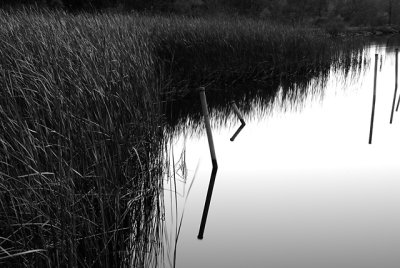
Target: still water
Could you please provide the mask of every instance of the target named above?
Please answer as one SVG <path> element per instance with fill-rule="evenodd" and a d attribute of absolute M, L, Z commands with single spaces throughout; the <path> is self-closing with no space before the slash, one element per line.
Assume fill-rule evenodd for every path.
<path fill-rule="evenodd" d="M 175 165 L 165 182 L 164 200 L 165 204 L 165 222 L 163 267 L 207 267 L 340 268 L 396 268 L 400 265 L 400 116 L 400 111 L 394 114 L 393 125 L 389 124 L 395 85 L 395 48 L 386 45 L 373 44 L 366 47 L 362 53 L 363 63 L 359 70 L 351 70 L 345 74 L 341 70 L 332 68 L 323 82 L 313 79 L 308 84 L 307 92 L 298 102 L 283 97 L 279 91 L 269 106 L 257 100 L 251 101 L 251 106 L 245 114 L 246 125 L 233 142 L 229 140 L 241 123 L 232 111 L 224 120 L 220 119 L 218 112 L 211 112 L 212 129 L 218 164 L 218 168 L 203 239 L 197 239 L 212 168 L 206 133 L 203 125 L 183 127 L 170 142 L 170 159 Z M 375 119 L 372 145 L 368 145 L 373 90 L 375 53 L 379 53 Z"/>

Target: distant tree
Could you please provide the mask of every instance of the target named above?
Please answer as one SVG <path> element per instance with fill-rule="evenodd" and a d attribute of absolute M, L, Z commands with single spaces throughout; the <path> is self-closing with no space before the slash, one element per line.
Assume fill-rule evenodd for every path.
<path fill-rule="evenodd" d="M 192 14 L 200 11 L 200 13 L 233 13 L 259 17 L 273 20 L 297 22 L 306 21 L 316 23 L 325 23 L 330 20 L 343 21 L 347 24 L 354 25 L 400 24 L 400 0 L 0 0 L 0 6 L 32 5 L 37 6 L 45 6 L 53 8 L 63 8 L 70 11 L 91 10 L 98 10 L 119 7 L 126 10 L 153 11 L 169 12 L 174 10 L 181 13 Z"/>
<path fill-rule="evenodd" d="M 387 24 L 399 24 L 400 22 L 400 1 L 398 0 L 386 0 L 386 8 L 387 20 Z"/>
<path fill-rule="evenodd" d="M 338 2 L 336 12 L 339 15 L 344 18 L 345 21 L 352 25 L 372 25 L 376 24 L 377 18 L 378 17 L 379 3 L 375 0 L 342 0 Z"/>
<path fill-rule="evenodd" d="M 60 9 L 64 8 L 64 5 L 63 0 L 47 0 L 46 3 L 50 8 L 55 8 Z"/>
<path fill-rule="evenodd" d="M 273 19 L 277 20 L 281 20 L 283 19 L 282 14 L 284 10 L 284 9 L 287 5 L 287 1 L 285 0 L 266 0 L 262 1 L 262 8 L 260 11 L 260 16 L 263 18 Z"/>
<path fill-rule="evenodd" d="M 173 5 L 173 9 L 178 12 L 193 15 L 198 15 L 204 13 L 208 8 L 206 4 L 203 0 L 176 0 Z"/>
<path fill-rule="evenodd" d="M 319 17 L 321 17 L 327 12 L 328 8 L 328 0 L 318 0 L 315 7 L 316 8 L 316 12 Z"/>
<path fill-rule="evenodd" d="M 167 11 L 173 6 L 174 0 L 122 0 L 122 5 L 126 7 L 128 9 L 132 9 L 140 11 L 149 10 L 154 10 Z"/>
<path fill-rule="evenodd" d="M 284 12 L 285 16 L 289 17 L 292 21 L 302 21 L 308 17 L 311 17 L 315 15 L 315 0 L 287 0 L 287 4 L 284 8 Z"/>
<path fill-rule="evenodd" d="M 388 24 L 391 25 L 392 23 L 393 6 L 393 0 L 388 0 L 388 6 L 387 4 L 388 8 L 387 6 L 388 10 Z"/>

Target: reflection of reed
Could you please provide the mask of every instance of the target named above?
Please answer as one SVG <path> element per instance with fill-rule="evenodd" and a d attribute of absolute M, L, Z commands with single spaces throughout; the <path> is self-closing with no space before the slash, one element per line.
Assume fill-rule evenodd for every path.
<path fill-rule="evenodd" d="M 166 203 L 161 204 L 163 222 L 162 227 L 158 234 L 161 236 L 155 238 L 160 242 L 159 243 L 160 248 L 159 252 L 162 253 L 155 256 L 160 263 L 164 262 L 164 266 L 158 266 L 157 263 L 149 263 L 153 265 L 143 266 L 132 266 L 135 267 L 165 267 L 165 261 L 169 262 L 169 267 L 176 267 L 176 262 L 178 247 L 178 242 L 183 224 L 186 205 L 200 164 L 198 163 L 188 189 L 186 187 L 188 180 L 189 182 L 186 160 L 186 143 L 184 143 L 182 150 L 179 154 L 174 154 L 174 146 L 168 141 L 168 149 L 166 146 L 163 157 L 164 161 L 164 171 L 167 171 L 164 175 L 164 198 L 161 197 Z M 180 198 L 184 198 L 183 208 L 178 209 Z"/>
<path fill-rule="evenodd" d="M 391 53 L 395 52 L 395 49 L 400 46 L 400 36 L 398 35 L 392 35 L 385 37 L 388 39 L 384 41 L 385 51 L 387 53 Z M 379 40 L 378 41 L 379 43 Z"/>
<path fill-rule="evenodd" d="M 209 185 L 206 198 L 202 216 L 199 232 L 198 237 L 198 239 L 203 239 L 204 232 L 208 214 L 209 209 L 212 195 L 215 181 L 216 176 L 218 168 L 219 167 L 213 167 L 211 174 L 210 179 Z"/>
<path fill-rule="evenodd" d="M 314 65 L 282 73 L 276 73 L 272 70 L 273 73 L 270 79 L 261 81 L 248 81 L 224 87 L 207 87 L 207 99 L 210 116 L 212 117 L 213 127 L 227 126 L 231 124 L 232 118 L 235 114 L 230 103 L 234 102 L 246 121 L 255 117 L 262 118 L 266 115 L 272 113 L 276 108 L 296 110 L 302 110 L 307 100 L 310 96 L 323 98 L 326 85 L 330 75 L 340 76 L 343 83 L 355 80 L 359 77 L 364 69 L 365 65 L 368 65 L 369 59 L 365 57 L 364 51 L 356 49 L 352 51 L 344 51 L 338 52 L 339 56 L 332 60 L 327 60 Z M 196 92 L 187 92 L 181 96 L 175 95 L 173 100 L 169 97 L 165 95 L 164 109 L 168 124 L 166 131 L 170 134 L 177 134 L 185 130 L 192 135 L 199 135 L 202 129 L 202 116 L 201 109 Z M 296 66 L 300 63 L 292 63 Z"/>

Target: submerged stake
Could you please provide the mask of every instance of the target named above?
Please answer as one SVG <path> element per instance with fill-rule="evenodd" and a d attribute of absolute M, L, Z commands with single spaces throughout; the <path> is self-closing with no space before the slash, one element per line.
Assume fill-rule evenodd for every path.
<path fill-rule="evenodd" d="M 376 91 L 377 73 L 378 55 L 379 54 L 375 54 L 375 61 L 374 78 L 374 88 L 373 95 L 372 110 L 370 127 L 369 144 L 373 143 L 372 142 L 373 127 L 374 121 L 375 106 L 376 98 Z"/>

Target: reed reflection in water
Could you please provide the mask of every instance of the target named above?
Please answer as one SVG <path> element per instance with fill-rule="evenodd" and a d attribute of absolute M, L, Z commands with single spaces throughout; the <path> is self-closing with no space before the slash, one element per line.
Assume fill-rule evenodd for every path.
<path fill-rule="evenodd" d="M 263 89 L 255 86 L 253 93 L 233 90 L 229 96 L 221 96 L 225 100 L 218 103 L 218 92 L 212 97 L 208 94 L 212 117 L 214 138 L 218 151 L 219 171 L 214 181 L 213 196 L 208 213 L 206 237 L 200 242 L 196 237 L 209 184 L 210 169 L 208 149 L 201 123 L 201 115 L 184 107 L 175 113 L 183 116 L 175 121 L 171 143 L 177 151 L 184 147 L 187 155 L 186 162 L 189 178 L 193 177 L 193 167 L 201 160 L 191 193 L 185 206 L 178 200 L 178 207 L 186 208 L 177 248 L 177 267 L 383 267 L 394 268 L 399 262 L 396 252 L 400 249 L 400 232 L 396 231 L 400 221 L 397 213 L 400 209 L 400 186 L 397 181 L 400 171 L 393 148 L 399 145 L 399 122 L 395 119 L 391 127 L 388 122 L 393 97 L 394 75 L 394 51 L 382 46 L 371 46 L 355 56 L 359 59 L 350 69 L 330 68 L 322 78 L 312 77 L 307 82 L 272 82 Z M 374 144 L 369 147 L 365 139 L 368 134 L 373 77 L 370 62 L 376 51 L 383 55 L 382 71 L 379 75 L 374 136 Z M 228 140 L 238 121 L 229 108 L 229 103 L 233 98 L 246 119 L 246 131 L 233 143 Z M 186 142 L 181 136 L 187 136 Z M 271 88 L 276 90 L 271 94 Z"/>

